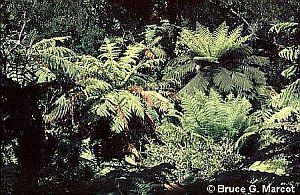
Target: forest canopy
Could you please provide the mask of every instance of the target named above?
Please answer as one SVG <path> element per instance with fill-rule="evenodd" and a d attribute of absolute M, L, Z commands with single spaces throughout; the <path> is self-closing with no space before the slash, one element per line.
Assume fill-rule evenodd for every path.
<path fill-rule="evenodd" d="M 273 188 L 264 186 L 273 186 L 295 193 L 299 192 L 300 160 L 300 2 L 293 0 L 223 0 L 126 0 L 48 0 L 0 0 L 0 148 L 1 194 L 50 194 L 65 193 L 88 194 L 199 194 L 219 192 L 217 186 L 221 185 L 239 189 L 244 187 L 247 193 L 254 193 L 249 186 L 255 186 L 258 191 L 271 193 Z"/>

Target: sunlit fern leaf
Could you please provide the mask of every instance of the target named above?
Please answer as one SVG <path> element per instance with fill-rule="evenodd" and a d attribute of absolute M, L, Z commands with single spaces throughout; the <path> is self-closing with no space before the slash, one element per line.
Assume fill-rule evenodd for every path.
<path fill-rule="evenodd" d="M 135 64 L 137 59 L 138 59 L 139 55 L 144 48 L 144 46 L 138 44 L 136 45 L 128 46 L 126 51 L 124 52 L 124 56 L 120 58 L 120 63 L 122 63 L 126 65 L 127 64 Z"/>
<path fill-rule="evenodd" d="M 71 104 L 70 100 L 65 97 L 67 96 L 63 95 L 55 101 L 54 106 L 54 107 L 50 113 L 44 117 L 46 122 L 52 122 L 56 120 L 64 118 L 67 114 L 70 108 Z"/>
<path fill-rule="evenodd" d="M 279 23 L 272 26 L 269 31 L 272 32 L 274 32 L 278 34 L 282 32 L 294 33 L 297 29 L 299 24 L 294 22 L 281 22 L 283 23 Z"/>
<path fill-rule="evenodd" d="M 157 30 L 155 28 L 158 26 L 154 25 L 148 25 L 146 28 L 145 33 L 144 31 L 144 35 L 146 43 L 147 44 L 151 44 L 157 35 Z"/>
<path fill-rule="evenodd" d="M 288 86 L 279 94 L 272 99 L 272 105 L 275 107 L 282 107 L 290 105 L 294 103 L 295 102 L 300 102 L 300 79 L 297 79 L 297 80 Z"/>
<path fill-rule="evenodd" d="M 228 30 L 229 28 L 224 21 L 214 32 L 210 32 L 207 27 L 201 26 L 203 25 L 198 25 L 196 33 L 189 30 L 185 29 L 181 32 L 180 37 L 180 41 L 189 48 L 192 52 L 196 54 L 196 56 L 203 57 L 212 57 L 216 59 L 220 58 L 225 54 L 233 50 L 239 50 L 243 45 L 246 41 L 250 39 L 250 36 L 241 37 L 242 26 L 238 26 L 229 33 Z"/>
<path fill-rule="evenodd" d="M 226 22 L 223 22 L 222 24 L 217 27 L 213 33 L 214 42 L 212 43 L 214 43 L 214 47 L 216 48 L 226 44 L 225 42 L 228 35 L 229 28 L 226 24 Z M 215 53 L 216 56 L 219 56 L 217 55 L 219 54 Z"/>
<path fill-rule="evenodd" d="M 112 86 L 106 82 L 95 78 L 90 78 L 83 80 L 79 83 L 84 85 L 84 92 L 87 97 L 96 96 L 100 96 L 103 92 L 107 91 L 112 88 Z"/>
<path fill-rule="evenodd" d="M 96 114 L 100 117 L 109 117 L 112 113 L 110 112 L 111 110 L 114 111 L 114 106 L 108 101 L 103 102 L 105 103 L 99 104 L 98 104 L 93 108 Z"/>
<path fill-rule="evenodd" d="M 84 55 L 79 57 L 80 58 L 80 62 L 79 65 L 81 69 L 80 73 L 81 77 L 81 79 L 83 79 L 91 77 L 97 77 L 108 78 L 106 77 L 110 74 L 106 73 L 109 71 L 105 68 L 105 65 L 98 59 L 92 56 L 88 55 Z"/>
<path fill-rule="evenodd" d="M 116 133 L 121 133 L 124 129 L 128 128 L 128 121 L 124 118 L 119 115 L 121 114 L 117 115 L 111 120 L 113 121 L 111 125 L 111 130 Z"/>
<path fill-rule="evenodd" d="M 295 65 L 293 65 L 289 67 L 282 72 L 281 75 L 287 78 L 290 78 L 295 75 L 296 72 L 299 71 L 299 67 Z"/>
<path fill-rule="evenodd" d="M 58 57 L 62 57 L 66 58 L 70 57 L 71 58 L 75 56 L 76 54 L 71 49 L 64 47 L 60 47 L 55 46 L 47 48 L 39 50 L 38 49 L 38 53 L 45 54 L 50 54 L 54 55 Z"/>
<path fill-rule="evenodd" d="M 196 98 L 193 97 L 187 94 L 182 94 L 181 99 L 181 104 L 183 109 L 184 115 L 184 116 L 181 120 L 183 128 L 189 130 L 193 131 L 197 129 L 199 125 L 198 116 L 200 115 L 201 109 L 203 105 L 199 104 L 199 103 Z"/>
<path fill-rule="evenodd" d="M 266 122 L 266 124 L 270 124 L 279 123 L 283 122 L 289 118 L 287 117 L 290 117 L 293 113 L 297 113 L 297 110 L 295 108 L 287 106 L 288 107 L 285 107 L 274 113 Z"/>
<path fill-rule="evenodd" d="M 67 60 L 69 59 L 64 57 L 59 57 L 55 55 L 47 53 L 40 53 L 39 56 L 41 60 L 49 66 L 48 68 L 54 72 L 61 73 L 61 72 L 71 77 L 72 78 L 76 78 L 78 75 L 79 77 L 79 67 L 71 61 Z"/>
<path fill-rule="evenodd" d="M 160 36 L 155 37 L 151 42 L 148 42 L 150 48 L 151 48 L 159 44 L 159 43 L 162 39 L 162 37 Z"/>
<path fill-rule="evenodd" d="M 214 56 L 218 58 L 219 58 L 230 51 L 234 50 L 239 49 L 244 42 L 245 41 L 240 40 L 241 38 L 242 26 L 239 26 L 234 29 L 229 33 L 228 32 L 229 27 L 227 26 L 225 22 L 219 26 L 215 31 L 214 34 L 215 34 L 214 47 Z"/>
<path fill-rule="evenodd" d="M 49 82 L 56 79 L 55 73 L 54 75 L 48 68 L 44 67 L 40 67 L 36 73 L 35 73 L 37 77 L 37 83 L 40 83 Z"/>
<path fill-rule="evenodd" d="M 117 104 L 114 99 L 107 97 L 110 95 L 107 95 L 104 99 L 104 101 L 102 102 L 95 102 L 93 107 L 92 108 L 93 111 L 100 117 L 108 117 L 116 114 L 116 106 Z"/>
<path fill-rule="evenodd" d="M 233 138 L 240 131 L 245 129 L 247 119 L 247 115 L 251 108 L 251 105 L 247 99 L 239 97 L 234 98 L 232 94 L 224 101 L 220 94 L 213 90 L 211 90 L 208 96 L 200 91 L 193 95 L 183 94 L 181 97 L 183 111 L 183 115 L 181 119 L 182 124 L 185 130 L 193 130 L 204 136 L 214 137 L 214 139 L 218 139 L 225 135 L 229 136 Z"/>
<path fill-rule="evenodd" d="M 98 67 L 103 67 L 103 63 L 98 59 L 92 56 L 88 55 L 82 55 L 84 56 L 80 56 L 81 61 L 84 67 L 85 66 L 89 68 Z"/>
<path fill-rule="evenodd" d="M 45 39 L 41 40 L 43 41 L 38 42 L 31 47 L 29 52 L 31 56 L 35 59 L 36 62 L 40 67 L 45 66 L 54 73 L 59 74 L 63 73 L 71 77 L 71 78 L 75 78 L 78 74 L 79 73 L 78 66 L 72 61 L 75 59 L 76 55 L 72 50 L 65 47 L 60 46 L 56 46 L 58 41 L 62 42 L 69 38 L 70 37 L 53 37 L 55 38 Z"/>
<path fill-rule="evenodd" d="M 119 56 L 121 51 L 117 45 L 116 43 L 106 43 L 108 44 L 103 44 L 100 48 L 100 52 L 103 52 L 100 55 L 100 59 L 103 60 L 105 60 L 107 64 L 112 63 L 110 64 L 118 63 L 116 62 Z"/>
<path fill-rule="evenodd" d="M 253 54 L 253 49 L 244 43 L 250 39 L 252 35 L 246 36 L 242 36 L 242 26 L 238 26 L 229 33 L 229 28 L 224 21 L 214 32 L 210 32 L 209 29 L 199 24 L 195 32 L 184 28 L 180 35 L 179 45 L 184 45 L 183 50 L 188 47 L 188 52 L 190 55 L 190 60 L 186 59 L 185 56 L 181 59 L 180 57 L 168 63 L 166 70 L 167 72 L 163 79 L 171 79 L 186 85 L 182 91 L 194 91 L 193 87 L 188 90 L 190 85 L 195 87 L 193 82 L 182 83 L 189 79 L 193 80 L 192 78 L 188 78 L 188 76 L 193 77 L 198 74 L 193 75 L 189 73 L 196 73 L 203 70 L 205 77 L 213 77 L 206 80 L 212 79 L 215 86 L 225 93 L 232 91 L 239 92 L 246 92 L 255 87 L 250 85 L 261 85 L 265 84 L 264 79 L 258 69 L 250 69 L 257 74 L 254 76 L 249 74 L 237 73 L 233 74 L 232 71 L 240 71 L 240 69 L 233 67 L 237 70 L 232 70 L 226 66 L 225 62 L 230 60 L 234 62 L 231 63 L 237 63 L 237 68 L 243 61 L 242 59 Z M 201 82 L 205 85 L 200 85 L 200 88 L 206 88 L 206 82 Z M 200 81 L 199 78 L 194 78 L 196 80 Z M 181 63 L 181 67 L 177 65 Z"/>
<path fill-rule="evenodd" d="M 286 48 L 280 51 L 279 54 L 280 57 L 294 62 L 294 61 L 298 60 L 300 53 L 299 53 L 300 48 L 299 47 L 297 48 Z"/>
<path fill-rule="evenodd" d="M 243 25 L 240 25 L 238 26 L 231 31 L 230 31 L 228 36 L 227 39 L 227 44 L 233 44 L 237 42 L 238 45 L 240 45 L 244 43 L 245 41 L 249 40 L 249 35 L 244 37 L 240 36 L 242 35 Z"/>
<path fill-rule="evenodd" d="M 198 91 L 203 91 L 203 92 L 207 91 L 209 85 L 209 81 L 204 77 L 202 73 L 198 73 L 195 77 L 186 84 L 178 93 L 180 96 L 183 93 L 187 93 L 192 94 Z"/>
<path fill-rule="evenodd" d="M 231 93 L 231 97 L 227 96 L 227 100 L 225 103 L 228 108 L 228 125 L 234 129 L 242 129 L 245 124 L 241 123 L 241 121 L 245 121 L 245 113 L 249 113 L 250 109 L 251 111 L 252 106 L 249 101 L 245 98 L 243 98 L 240 96 L 234 98 L 232 94 Z M 239 133 L 237 132 L 236 132 L 234 133 Z"/>
<path fill-rule="evenodd" d="M 120 105 L 123 110 L 127 110 L 127 112 L 131 112 L 135 114 L 137 116 L 143 119 L 144 119 L 144 109 L 142 104 L 139 98 L 133 94 L 127 91 L 122 91 L 124 92 L 119 93 L 119 100 L 121 100 Z M 125 113 L 126 118 L 128 118 L 126 114 Z"/>

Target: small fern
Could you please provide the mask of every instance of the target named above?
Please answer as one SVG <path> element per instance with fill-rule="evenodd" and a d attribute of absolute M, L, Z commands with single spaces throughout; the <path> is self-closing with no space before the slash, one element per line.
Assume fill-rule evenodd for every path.
<path fill-rule="evenodd" d="M 182 103 L 183 111 L 182 124 L 184 129 L 188 129 L 193 130 L 197 132 L 203 136 L 207 136 L 218 140 L 223 136 L 227 135 L 233 138 L 239 133 L 246 129 L 247 115 L 251 108 L 251 104 L 244 98 L 239 97 L 235 98 L 231 95 L 229 95 L 226 101 L 223 101 L 219 94 L 212 90 L 209 95 L 210 96 L 206 96 L 201 92 L 196 93 L 194 96 L 184 95 L 182 97 Z"/>

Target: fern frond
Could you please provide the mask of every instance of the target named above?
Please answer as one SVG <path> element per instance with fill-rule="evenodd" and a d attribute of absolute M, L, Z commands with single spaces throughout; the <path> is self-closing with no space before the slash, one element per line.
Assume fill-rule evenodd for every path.
<path fill-rule="evenodd" d="M 220 68 L 216 74 L 214 76 L 213 81 L 217 87 L 218 86 L 223 92 L 227 92 L 225 93 L 232 91 L 233 87 L 233 81 L 231 77 L 232 72 L 224 68 Z"/>
<path fill-rule="evenodd" d="M 295 65 L 293 65 L 289 67 L 282 72 L 281 75 L 287 78 L 290 78 L 295 75 L 296 72 L 299 71 L 299 67 Z"/>
<path fill-rule="evenodd" d="M 145 100 L 147 102 L 148 106 L 158 108 L 160 112 L 165 113 L 170 111 L 174 109 L 174 105 L 171 103 L 170 102 L 167 98 L 163 97 L 160 93 L 153 91 L 144 91 L 142 96 Z M 150 97 L 151 101 L 149 103 L 149 99 Z"/>
<path fill-rule="evenodd" d="M 37 53 L 44 54 L 51 54 L 55 56 L 60 57 L 69 58 L 67 57 L 74 58 L 72 57 L 76 56 L 75 52 L 70 49 L 65 47 L 60 47 L 55 46 L 51 47 L 45 48 L 37 51 L 39 52 Z"/>
<path fill-rule="evenodd" d="M 297 113 L 297 110 L 295 108 L 287 106 L 288 107 L 285 107 L 276 112 L 272 115 L 271 116 L 266 122 L 267 125 L 278 123 L 284 122 L 286 120 L 294 113 Z"/>
<path fill-rule="evenodd" d="M 64 36 L 66 37 L 55 37 L 48 39 L 44 39 L 36 43 L 31 47 L 34 49 L 41 50 L 53 47 L 55 47 L 57 43 L 57 41 L 63 42 L 72 37 L 68 36 Z"/>
<path fill-rule="evenodd" d="M 274 32 L 278 34 L 282 32 L 294 33 L 297 29 L 299 24 L 294 22 L 281 22 L 283 23 L 279 23 L 274 25 L 270 28 L 269 32 Z"/>
<path fill-rule="evenodd" d="M 294 104 L 295 103 L 300 102 L 300 79 L 297 79 L 297 80 L 288 86 L 279 94 L 272 99 L 272 105 L 275 107 L 282 107 Z"/>
<path fill-rule="evenodd" d="M 178 93 L 180 95 L 184 93 L 192 94 L 198 91 L 203 91 L 203 92 L 207 91 L 209 85 L 209 81 L 204 77 L 202 73 L 198 73 L 195 77 L 186 84 Z"/>
<path fill-rule="evenodd" d="M 135 114 L 137 116 L 143 119 L 145 115 L 143 106 L 139 98 L 133 94 L 127 91 L 123 91 L 118 94 L 119 95 L 118 99 L 119 97 L 120 104 L 119 104 L 122 109 L 128 111 L 126 112 L 131 112 Z M 128 118 L 129 118 L 126 113 L 125 112 L 125 117 Z"/>
<path fill-rule="evenodd" d="M 223 23 L 217 27 L 213 33 L 214 43 L 214 47 L 219 47 L 226 44 L 225 43 L 225 42 L 227 38 L 228 34 L 229 28 L 226 24 L 226 22 L 223 22 Z M 232 39 L 233 41 L 233 38 Z"/>
<path fill-rule="evenodd" d="M 138 59 L 140 53 L 145 47 L 140 44 L 136 44 L 138 45 L 132 45 L 127 47 L 127 49 L 124 53 L 124 56 L 120 58 L 120 63 L 125 64 L 123 65 L 131 64 L 135 64 L 137 59 Z"/>
<path fill-rule="evenodd" d="M 166 75 L 162 78 L 165 79 L 173 79 L 175 80 L 180 79 L 180 80 L 189 73 L 194 72 L 197 65 L 194 61 L 189 61 L 188 63 L 172 69 L 173 70 L 168 71 Z"/>
<path fill-rule="evenodd" d="M 52 54 L 46 53 L 40 53 L 38 56 L 41 60 L 49 66 L 48 68 L 54 72 L 62 72 L 72 78 L 77 78 L 75 77 L 79 76 L 79 68 L 76 64 L 64 57 L 60 57 Z"/>
<path fill-rule="evenodd" d="M 279 54 L 280 57 L 288 60 L 294 62 L 297 60 L 298 60 L 300 54 L 299 51 L 300 53 L 300 48 L 298 47 L 299 48 L 295 48 L 291 47 L 293 48 L 286 48 L 280 51 Z"/>
<path fill-rule="evenodd" d="M 224 21 L 214 32 L 210 32 L 206 26 L 199 25 L 196 32 L 191 31 L 186 29 L 183 30 L 180 35 L 180 39 L 181 43 L 188 47 L 192 52 L 196 54 L 197 57 L 207 57 L 207 59 L 214 59 L 214 61 L 219 61 L 215 59 L 220 59 L 224 55 L 231 51 L 240 49 L 246 41 L 250 39 L 250 36 L 241 37 L 242 26 L 238 26 L 229 33 L 228 30 L 229 28 Z"/>
<path fill-rule="evenodd" d="M 100 96 L 100 94 L 111 89 L 112 87 L 111 85 L 104 81 L 94 78 L 87 78 L 89 79 L 83 80 L 79 83 L 82 84 L 85 88 L 84 87 L 84 92 L 87 97 L 96 96 Z"/>
<path fill-rule="evenodd" d="M 235 98 L 231 94 L 224 102 L 220 95 L 215 90 L 211 90 L 208 97 L 202 92 L 198 92 L 192 96 L 187 94 L 182 94 L 181 98 L 183 110 L 183 115 L 181 121 L 184 128 L 198 132 L 200 135 L 205 136 L 213 137 L 218 140 L 222 135 L 224 136 L 225 134 L 233 138 L 239 131 L 244 130 L 247 125 L 247 115 L 251 109 L 251 105 L 247 99 L 239 97 Z"/>
<path fill-rule="evenodd" d="M 54 105 L 54 109 L 47 115 L 44 118 L 46 122 L 52 122 L 56 120 L 61 119 L 66 116 L 71 105 L 70 103 L 71 103 L 69 99 L 67 99 L 65 95 L 63 95 L 55 101 Z"/>
<path fill-rule="evenodd" d="M 261 85 L 265 85 L 266 84 L 266 80 L 265 73 L 259 70 L 259 68 L 257 68 L 249 66 L 241 66 L 241 69 L 245 75 L 249 78 L 254 82 L 257 84 Z"/>
<path fill-rule="evenodd" d="M 112 120 L 113 121 L 111 125 L 111 130 L 116 133 L 121 133 L 124 129 L 128 128 L 128 122 L 124 117 L 120 117 L 123 115 L 119 113 L 119 114 L 115 116 Z"/>
<path fill-rule="evenodd" d="M 252 89 L 253 85 L 252 83 L 246 75 L 242 73 L 236 72 L 232 72 L 232 76 L 231 74 L 233 85 L 238 92 L 249 91 Z"/>
<path fill-rule="evenodd" d="M 55 73 L 54 75 L 48 68 L 44 67 L 40 67 L 35 74 L 37 77 L 38 78 L 37 83 L 40 83 L 49 82 L 56 79 Z"/>
<path fill-rule="evenodd" d="M 119 56 L 121 51 L 119 47 L 118 47 L 116 43 L 106 43 L 108 44 L 103 44 L 100 48 L 100 52 L 103 52 L 100 55 L 100 59 L 105 61 L 106 64 L 113 64 L 117 63 L 117 60 Z"/>

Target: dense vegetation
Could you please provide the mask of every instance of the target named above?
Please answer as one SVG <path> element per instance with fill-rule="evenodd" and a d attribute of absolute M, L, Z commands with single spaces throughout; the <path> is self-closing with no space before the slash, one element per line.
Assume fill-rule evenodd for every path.
<path fill-rule="evenodd" d="M 118 194 L 199 193 L 207 194 L 207 185 L 247 186 L 252 185 L 299 186 L 300 180 L 300 16 L 300 2 L 293 0 L 262 0 L 258 1 L 230 0 L 226 1 L 212 0 L 187 0 L 183 1 L 159 0 L 80 0 L 76 1 L 66 0 L 40 1 L 34 0 L 9 0 L 0 2 L 0 98 L 1 194 L 31 194 L 70 193 L 89 194 L 113 193 Z"/>

